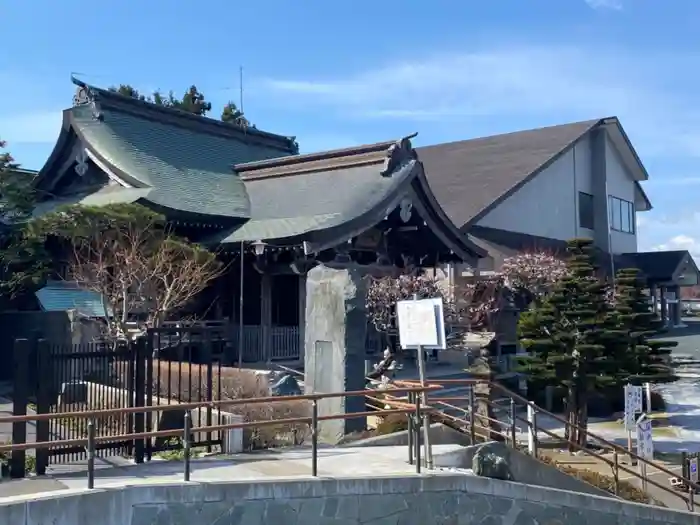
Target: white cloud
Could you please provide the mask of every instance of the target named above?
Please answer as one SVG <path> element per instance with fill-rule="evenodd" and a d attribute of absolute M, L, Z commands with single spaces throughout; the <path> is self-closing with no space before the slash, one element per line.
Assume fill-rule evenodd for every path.
<path fill-rule="evenodd" d="M 637 217 L 637 228 L 639 236 L 639 251 L 646 251 L 685 250 L 689 251 L 695 260 L 700 264 L 700 215 L 700 211 L 689 211 L 681 215 L 659 215 L 655 210 Z"/>
<path fill-rule="evenodd" d="M 673 237 L 665 243 L 653 247 L 655 251 L 680 250 L 686 250 L 691 253 L 691 254 L 696 261 L 700 262 L 700 240 L 685 234 L 681 234 Z"/>
<path fill-rule="evenodd" d="M 441 54 L 408 62 L 391 64 L 346 77 L 302 79 L 258 79 L 256 88 L 269 103 L 305 111 L 329 112 L 345 119 L 361 119 L 400 120 L 453 126 L 462 138 L 466 138 L 460 129 L 470 130 L 494 117 L 547 124 L 609 116 L 619 116 L 635 144 L 645 154 L 677 154 L 699 156 L 700 114 L 689 110 L 686 98 L 677 92 L 670 93 L 654 85 L 654 79 L 668 78 L 670 71 L 677 79 L 684 69 L 677 67 L 690 57 L 646 52 L 635 55 L 618 50 L 555 46 L 514 45 L 504 47 Z"/>
<path fill-rule="evenodd" d="M 0 116 L 0 134 L 3 140 L 7 141 L 10 150 L 13 144 L 20 143 L 52 143 L 56 141 L 59 135 L 61 127 L 62 115 L 61 110 L 49 110 L 41 112 L 35 112 L 29 113 L 4 115 Z"/>
<path fill-rule="evenodd" d="M 623 9 L 623 4 L 622 0 L 584 0 L 586 4 L 590 7 L 594 9 L 605 9 L 618 10 L 618 11 Z"/>

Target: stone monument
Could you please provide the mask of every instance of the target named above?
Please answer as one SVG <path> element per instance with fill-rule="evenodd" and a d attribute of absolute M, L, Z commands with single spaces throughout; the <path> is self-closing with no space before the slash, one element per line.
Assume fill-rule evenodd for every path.
<path fill-rule="evenodd" d="M 368 284 L 365 278 L 366 272 L 360 267 L 349 263 L 342 266 L 334 267 L 319 265 L 309 271 L 306 278 L 305 345 L 304 361 L 305 379 L 305 393 L 327 393 L 365 390 L 365 343 L 367 324 L 365 301 Z M 336 444 L 348 433 L 366 430 L 366 417 L 352 419 L 323 421 L 319 423 L 319 439 L 326 443 Z M 342 414 L 365 411 L 365 396 L 332 398 L 319 400 L 319 415 Z"/>

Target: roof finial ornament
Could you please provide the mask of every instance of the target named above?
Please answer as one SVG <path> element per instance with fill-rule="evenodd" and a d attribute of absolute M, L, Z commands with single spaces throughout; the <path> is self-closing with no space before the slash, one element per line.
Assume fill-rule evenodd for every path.
<path fill-rule="evenodd" d="M 391 145 L 387 151 L 387 155 L 385 159 L 383 168 L 380 173 L 384 176 L 389 176 L 400 166 L 409 160 L 413 160 L 417 159 L 417 154 L 413 148 L 410 139 L 414 138 L 418 133 L 413 134 L 403 138 Z"/>
<path fill-rule="evenodd" d="M 71 81 L 77 86 L 76 91 L 73 97 L 73 106 L 90 106 L 92 111 L 93 120 L 102 120 L 103 116 L 97 104 L 95 93 L 88 84 L 76 78 L 73 73 L 71 76 Z"/>

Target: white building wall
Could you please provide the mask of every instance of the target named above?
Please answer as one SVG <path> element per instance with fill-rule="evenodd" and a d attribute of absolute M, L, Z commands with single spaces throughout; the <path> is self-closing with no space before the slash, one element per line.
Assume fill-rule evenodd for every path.
<path fill-rule="evenodd" d="M 634 203 L 635 201 L 635 184 L 631 175 L 625 167 L 615 146 L 608 140 L 606 143 L 606 157 L 607 189 L 608 195 Z M 635 217 L 634 233 L 629 233 L 611 230 L 610 234 L 611 246 L 612 253 L 631 253 L 637 251 L 636 218 L 636 212 Z"/>
<path fill-rule="evenodd" d="M 482 226 L 561 240 L 566 240 L 576 237 L 585 237 L 592 238 L 592 231 L 580 228 L 578 224 L 578 191 L 591 192 L 591 176 L 590 147 L 587 139 L 583 139 L 572 148 L 494 209 L 479 221 L 478 225 Z"/>

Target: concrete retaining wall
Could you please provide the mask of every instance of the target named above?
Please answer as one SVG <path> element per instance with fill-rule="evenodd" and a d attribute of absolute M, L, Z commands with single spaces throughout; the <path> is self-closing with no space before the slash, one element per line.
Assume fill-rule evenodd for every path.
<path fill-rule="evenodd" d="M 105 489 L 18 501 L 0 502 L 0 523 L 16 525 L 142 525 L 164 525 L 188 523 L 200 525 L 323 525 L 382 524 L 429 525 L 450 523 L 504 525 L 520 524 L 575 525 L 652 525 L 657 524 L 700 525 L 700 515 L 629 503 L 611 499 L 464 475 L 421 476 L 362 479 L 312 479 L 258 482 L 161 485 L 142 485 L 116 489 Z"/>
<path fill-rule="evenodd" d="M 610 497 L 609 493 L 584 482 L 562 472 L 555 467 L 541 462 L 524 453 L 516 451 L 504 444 L 494 442 L 492 446 L 497 447 L 503 455 L 508 458 L 514 480 L 523 483 L 566 490 L 576 491 L 599 496 Z M 468 446 L 469 437 L 439 423 L 430 426 L 432 444 L 457 444 L 465 446 L 459 451 L 460 457 L 451 467 L 471 469 L 473 457 L 476 451 L 482 444 Z M 343 444 L 342 447 L 366 447 L 407 445 L 408 439 L 408 431 L 403 431 L 385 435 L 372 437 Z"/>
<path fill-rule="evenodd" d="M 500 454 L 508 458 L 514 481 L 527 484 L 578 492 L 606 497 L 612 497 L 610 493 L 562 472 L 555 467 L 544 463 L 520 451 L 514 450 L 503 443 L 492 442 L 490 446 L 497 450 Z M 473 456 L 481 445 L 464 447 L 462 451 L 463 468 L 471 468 Z"/>

